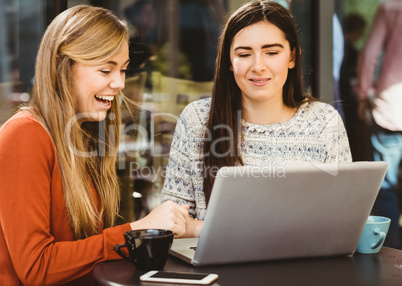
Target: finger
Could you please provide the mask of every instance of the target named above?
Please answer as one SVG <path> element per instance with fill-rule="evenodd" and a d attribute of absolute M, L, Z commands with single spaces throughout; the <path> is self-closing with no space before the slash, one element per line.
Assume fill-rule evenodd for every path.
<path fill-rule="evenodd" d="M 188 211 L 190 209 L 190 205 L 186 204 L 187 205 L 182 205 L 179 207 L 186 209 Z"/>
<path fill-rule="evenodd" d="M 182 205 L 179 207 L 179 211 L 184 217 L 185 218 L 189 216 L 189 215 L 188 211 L 190 207 L 189 205 Z"/>
<path fill-rule="evenodd" d="M 186 228 L 184 227 L 178 226 L 180 225 L 175 225 L 177 226 L 173 229 L 175 230 L 172 230 L 174 234 L 174 237 L 179 237 L 185 234 Z"/>
<path fill-rule="evenodd" d="M 172 228 L 178 227 L 177 226 L 182 228 L 186 228 L 186 225 L 187 221 L 185 215 L 182 214 L 182 213 L 175 211 L 177 212 L 172 212 L 169 220 L 169 225 L 170 223 Z"/>
<path fill-rule="evenodd" d="M 186 227 L 187 221 L 186 217 L 180 214 L 181 215 L 176 216 L 173 221 L 174 224 L 177 225 L 178 225 L 185 228 Z"/>

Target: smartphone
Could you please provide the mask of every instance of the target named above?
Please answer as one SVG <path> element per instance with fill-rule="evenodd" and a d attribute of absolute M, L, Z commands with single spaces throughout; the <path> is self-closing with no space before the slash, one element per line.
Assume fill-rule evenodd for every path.
<path fill-rule="evenodd" d="M 207 285 L 218 279 L 218 274 L 200 273 L 193 273 L 173 272 L 169 272 L 153 270 L 146 273 L 139 277 L 141 281 L 152 282 L 180 283 L 185 284 L 203 285 Z"/>

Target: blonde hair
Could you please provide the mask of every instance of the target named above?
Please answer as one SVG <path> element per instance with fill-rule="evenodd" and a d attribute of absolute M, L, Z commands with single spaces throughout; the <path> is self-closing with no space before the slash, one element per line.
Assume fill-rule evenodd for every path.
<path fill-rule="evenodd" d="M 42 39 L 37 56 L 35 68 L 35 76 L 30 109 L 49 132 L 54 142 L 60 167 L 68 217 L 76 239 L 87 237 L 101 232 L 101 226 L 109 227 L 114 225 L 118 216 L 120 196 L 119 187 L 115 166 L 115 158 L 120 132 L 119 96 L 114 100 L 105 120 L 101 122 L 88 122 L 77 117 L 78 109 L 73 88 L 72 73 L 73 63 L 78 62 L 90 65 L 104 63 L 118 52 L 121 46 L 129 40 L 127 25 L 107 9 L 85 5 L 79 5 L 71 8 L 58 15 L 48 27 Z M 94 199 L 92 183 L 99 196 L 99 202 Z"/>

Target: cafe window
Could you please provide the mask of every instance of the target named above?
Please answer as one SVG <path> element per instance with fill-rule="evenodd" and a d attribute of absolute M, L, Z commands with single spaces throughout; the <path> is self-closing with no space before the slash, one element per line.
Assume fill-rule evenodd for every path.
<path fill-rule="evenodd" d="M 89 0 L 17 0 L 2 0 L 0 7 L 0 126 L 8 119 L 21 103 L 25 103 L 30 99 L 34 73 L 34 66 L 37 50 L 42 36 L 47 26 L 56 15 L 69 7 L 81 4 L 100 6 L 113 10 L 119 17 L 125 19 L 129 25 L 132 34 L 130 46 L 130 62 L 124 93 L 142 107 L 141 112 L 133 118 L 127 112 L 123 112 L 124 125 L 116 169 L 123 186 L 122 215 L 128 220 L 141 217 L 161 202 L 159 197 L 163 184 L 164 172 L 177 119 L 184 107 L 192 101 L 211 96 L 218 39 L 223 24 L 228 15 L 243 4 L 243 0 Z M 332 65 L 320 67 L 316 64 L 323 61 L 319 48 L 323 43 L 319 39 L 318 29 L 319 19 L 327 19 L 329 15 L 320 15 L 324 13 L 332 14 L 333 9 L 325 10 L 318 0 L 277 0 L 291 9 L 300 32 L 304 64 L 303 68 L 306 90 L 314 96 L 320 95 L 318 80 Z M 323 55 L 332 61 L 332 52 Z M 331 77 L 323 81 L 332 81 Z"/>

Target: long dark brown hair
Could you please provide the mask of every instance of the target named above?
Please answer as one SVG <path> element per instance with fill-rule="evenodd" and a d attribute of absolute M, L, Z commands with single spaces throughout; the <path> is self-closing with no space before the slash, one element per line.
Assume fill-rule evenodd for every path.
<path fill-rule="evenodd" d="M 203 145 L 204 183 L 204 191 L 207 203 L 209 201 L 215 176 L 218 169 L 224 166 L 244 165 L 239 148 L 241 122 L 242 100 L 241 91 L 235 81 L 233 73 L 228 71 L 231 65 L 230 56 L 230 48 L 233 40 L 237 33 L 246 27 L 259 22 L 264 21 L 271 23 L 280 29 L 289 43 L 291 51 L 295 50 L 295 67 L 289 70 L 287 79 L 283 89 L 283 101 L 285 105 L 292 108 L 300 106 L 305 99 L 315 100 L 304 92 L 303 82 L 300 43 L 295 24 L 292 16 L 288 9 L 273 1 L 254 1 L 244 5 L 230 16 L 221 34 L 215 70 L 215 76 L 207 128 L 209 133 Z"/>

